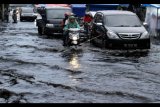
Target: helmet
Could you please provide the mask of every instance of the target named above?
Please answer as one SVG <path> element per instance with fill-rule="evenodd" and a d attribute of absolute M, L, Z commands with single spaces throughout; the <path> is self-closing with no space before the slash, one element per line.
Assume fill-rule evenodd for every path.
<path fill-rule="evenodd" d="M 90 15 L 90 13 L 88 12 L 86 12 L 85 15 Z"/>
<path fill-rule="evenodd" d="M 69 19 L 75 19 L 75 17 L 74 16 L 70 16 Z"/>

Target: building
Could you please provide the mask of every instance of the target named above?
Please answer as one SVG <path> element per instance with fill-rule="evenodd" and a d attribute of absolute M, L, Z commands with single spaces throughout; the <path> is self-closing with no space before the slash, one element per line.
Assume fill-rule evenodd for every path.
<path fill-rule="evenodd" d="M 4 10 L 9 8 L 9 4 L 0 4 L 0 20 L 3 21 L 4 19 Z"/>

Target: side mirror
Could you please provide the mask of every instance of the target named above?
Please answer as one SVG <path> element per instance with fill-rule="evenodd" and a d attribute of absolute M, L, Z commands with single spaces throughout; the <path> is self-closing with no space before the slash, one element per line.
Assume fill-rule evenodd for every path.
<path fill-rule="evenodd" d="M 144 22 L 143 25 L 145 28 L 148 28 L 148 23 Z"/>
<path fill-rule="evenodd" d="M 148 26 L 148 23 L 144 22 L 143 25 L 144 26 Z"/>
<path fill-rule="evenodd" d="M 100 23 L 95 23 L 99 26 L 102 26 L 104 24 Z"/>

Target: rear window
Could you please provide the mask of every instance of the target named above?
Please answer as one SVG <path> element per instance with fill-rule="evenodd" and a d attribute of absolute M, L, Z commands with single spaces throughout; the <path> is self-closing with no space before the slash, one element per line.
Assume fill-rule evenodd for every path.
<path fill-rule="evenodd" d="M 140 21 L 136 15 L 109 15 L 105 16 L 105 21 L 107 26 L 112 27 L 141 27 L 142 26 L 140 22 Z"/>
<path fill-rule="evenodd" d="M 31 8 L 24 8 L 23 7 L 22 12 L 27 13 L 33 13 L 34 11 L 33 10 L 35 9 Z"/>
<path fill-rule="evenodd" d="M 71 12 L 71 9 L 48 9 L 47 12 L 47 18 L 50 19 L 63 19 L 64 18 L 64 14 L 67 12 Z"/>

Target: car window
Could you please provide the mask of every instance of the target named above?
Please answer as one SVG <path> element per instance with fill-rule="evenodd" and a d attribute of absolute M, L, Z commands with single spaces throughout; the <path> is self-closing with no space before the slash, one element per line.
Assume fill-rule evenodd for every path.
<path fill-rule="evenodd" d="M 34 9 L 32 8 L 24 8 L 23 7 L 22 12 L 27 13 L 33 13 L 34 11 Z"/>
<path fill-rule="evenodd" d="M 50 19 L 62 19 L 66 16 L 63 15 L 67 12 L 71 12 L 71 10 L 69 9 L 48 9 L 47 12 L 47 18 Z"/>
<path fill-rule="evenodd" d="M 105 24 L 110 27 L 141 27 L 142 26 L 140 22 L 140 21 L 136 15 L 108 15 L 106 16 L 105 17 Z"/>

